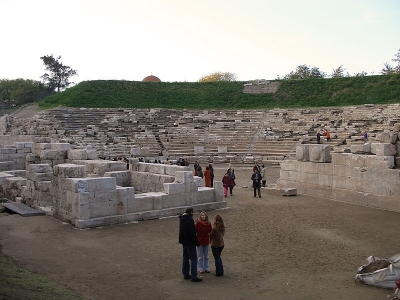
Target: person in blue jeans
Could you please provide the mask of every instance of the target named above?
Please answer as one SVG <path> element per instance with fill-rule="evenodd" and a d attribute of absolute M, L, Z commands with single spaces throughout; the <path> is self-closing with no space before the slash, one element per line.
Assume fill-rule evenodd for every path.
<path fill-rule="evenodd" d="M 223 264 L 221 257 L 221 254 L 224 247 L 224 241 L 225 227 L 224 222 L 221 216 L 222 215 L 216 214 L 213 219 L 213 228 L 210 234 L 210 241 L 212 252 L 214 258 L 216 270 L 213 274 L 219 277 L 224 275 L 224 271 Z"/>
<path fill-rule="evenodd" d="M 197 276 L 197 251 L 196 246 L 200 245 L 197 238 L 196 233 L 195 224 L 193 218 L 194 209 L 190 207 L 186 209 L 186 211 L 183 215 L 179 216 L 179 225 L 180 223 L 179 232 L 179 243 L 182 244 L 183 253 L 182 264 L 182 273 L 185 279 L 191 279 L 192 282 L 200 282 L 203 280 Z"/>

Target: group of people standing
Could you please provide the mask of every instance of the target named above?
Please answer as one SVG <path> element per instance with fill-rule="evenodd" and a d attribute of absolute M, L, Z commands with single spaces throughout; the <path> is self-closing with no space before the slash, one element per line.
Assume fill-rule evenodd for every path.
<path fill-rule="evenodd" d="M 198 176 L 199 177 L 204 178 L 204 186 L 207 187 L 213 187 L 214 175 L 214 169 L 212 165 L 210 164 L 207 166 L 206 166 L 204 173 L 198 161 L 196 161 L 196 162 L 194 165 L 194 176 Z"/>
<path fill-rule="evenodd" d="M 225 227 L 224 222 L 220 214 L 216 214 L 213 219 L 213 223 L 210 222 L 206 213 L 202 211 L 195 223 L 193 219 L 194 209 L 190 207 L 186 209 L 184 214 L 179 217 L 180 221 L 179 234 L 179 243 L 182 244 L 183 253 L 182 262 L 182 272 L 184 279 L 189 279 L 193 282 L 201 282 L 202 278 L 197 275 L 198 271 L 201 274 L 210 273 L 209 254 L 208 256 L 210 245 L 213 254 L 216 270 L 213 274 L 218 277 L 225 275 L 221 256 L 224 245 L 224 241 Z"/>

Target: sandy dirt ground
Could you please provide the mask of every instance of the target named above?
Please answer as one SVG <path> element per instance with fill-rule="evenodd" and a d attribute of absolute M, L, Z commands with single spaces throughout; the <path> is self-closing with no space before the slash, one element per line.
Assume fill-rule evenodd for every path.
<path fill-rule="evenodd" d="M 236 168 L 237 183 L 233 195 L 226 198 L 229 209 L 219 210 L 226 223 L 225 248 L 222 253 L 225 275 L 221 277 L 205 274 L 201 283 L 193 283 L 183 279 L 181 272 L 181 247 L 178 243 L 178 218 L 174 217 L 81 230 L 48 216 L 21 217 L 20 215 L 0 213 L 0 242 L 3 252 L 14 260 L 19 266 L 44 275 L 64 284 L 88 299 L 312 299 L 386 299 L 391 290 L 372 287 L 353 281 L 358 267 L 365 263 L 368 256 L 374 255 L 385 259 L 400 252 L 397 231 L 400 219 L 398 213 L 380 210 L 301 195 L 290 197 L 281 196 L 276 190 L 262 189 L 262 198 L 253 198 L 250 178 L 252 171 L 248 168 Z M 275 183 L 279 173 L 278 169 L 270 168 L 267 183 Z M 216 164 L 216 179 L 222 178 L 225 168 L 219 168 Z M 210 260 L 214 271 L 214 262 L 210 251 Z M 208 211 L 211 218 L 217 211 Z"/>

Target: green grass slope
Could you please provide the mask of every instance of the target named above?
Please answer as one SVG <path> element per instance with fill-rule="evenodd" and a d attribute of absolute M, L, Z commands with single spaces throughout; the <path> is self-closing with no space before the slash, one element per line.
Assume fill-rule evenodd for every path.
<path fill-rule="evenodd" d="M 351 77 L 328 79 L 282 80 L 276 94 L 243 94 L 243 82 L 219 82 L 203 83 L 175 82 L 171 83 L 165 82 L 156 83 L 116 80 L 106 80 L 86 81 L 64 91 L 46 98 L 38 104 L 43 110 L 59 106 L 97 108 L 159 108 L 182 109 L 266 109 L 275 108 L 324 107 L 369 104 L 384 104 L 400 102 L 400 75 L 381 75 L 379 76 Z"/>

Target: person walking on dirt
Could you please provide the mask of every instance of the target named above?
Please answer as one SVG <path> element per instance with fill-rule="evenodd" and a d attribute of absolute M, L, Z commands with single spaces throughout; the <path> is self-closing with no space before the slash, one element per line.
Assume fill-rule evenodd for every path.
<path fill-rule="evenodd" d="M 191 279 L 192 282 L 200 282 L 203 280 L 197 276 L 197 253 L 196 246 L 200 246 L 198 239 L 196 235 L 196 230 L 194 221 L 193 216 L 194 211 L 191 207 L 186 209 L 185 213 L 179 217 L 180 226 L 179 227 L 179 243 L 182 244 L 183 253 L 182 264 L 182 273 L 185 279 Z"/>
<path fill-rule="evenodd" d="M 234 169 L 230 169 L 228 174 L 231 179 L 231 181 L 232 181 L 230 186 L 229 187 L 229 191 L 231 196 L 233 195 L 232 192 L 233 194 L 233 189 L 236 184 L 235 181 L 236 177 L 235 176 Z"/>
<path fill-rule="evenodd" d="M 229 173 L 225 173 L 225 174 L 222 179 L 223 187 L 224 197 L 227 197 L 228 192 L 228 188 L 230 188 L 233 183 L 231 177 L 230 178 Z"/>
<path fill-rule="evenodd" d="M 253 184 L 254 196 L 255 198 L 258 191 L 258 195 L 260 199 L 261 198 L 261 194 L 260 189 L 261 191 L 261 185 L 262 177 L 259 172 L 258 169 L 255 169 L 255 170 L 251 177 L 251 180 L 253 180 Z"/>

